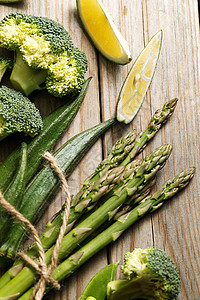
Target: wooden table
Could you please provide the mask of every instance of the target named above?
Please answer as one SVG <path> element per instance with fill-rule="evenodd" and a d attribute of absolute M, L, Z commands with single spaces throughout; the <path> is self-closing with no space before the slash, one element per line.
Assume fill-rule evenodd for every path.
<path fill-rule="evenodd" d="M 163 30 L 163 42 L 160 56 L 154 78 L 146 96 L 143 106 L 130 126 L 118 124 L 96 143 L 74 171 L 68 181 L 72 195 L 80 188 L 83 181 L 95 168 L 116 140 L 132 128 L 136 128 L 139 133 L 148 123 L 153 112 L 171 98 L 178 97 L 179 101 L 175 112 L 171 119 L 144 151 L 143 156 L 162 144 L 169 143 L 173 144 L 173 152 L 165 167 L 158 176 L 156 187 L 160 187 L 163 182 L 185 168 L 192 166 L 196 166 L 196 175 L 189 187 L 167 204 L 159 211 L 143 219 L 125 233 L 119 240 L 102 251 L 82 267 L 64 283 L 61 292 L 52 292 L 48 295 L 47 299 L 64 299 L 73 300 L 78 299 L 90 278 L 101 268 L 107 264 L 117 261 L 122 263 L 124 254 L 138 247 L 154 246 L 164 250 L 170 255 L 177 265 L 181 275 L 182 285 L 178 300 L 200 300 L 200 237 L 199 222 L 200 206 L 199 201 L 200 137 L 200 110 L 199 106 L 200 82 L 199 70 L 200 52 L 198 5 L 197 0 L 102 0 L 112 14 L 116 24 L 129 44 L 132 55 L 134 61 L 140 52 L 150 39 L 159 29 Z M 76 118 L 62 137 L 56 147 L 58 147 L 75 134 L 115 115 L 116 103 L 121 86 L 132 64 L 121 66 L 113 64 L 104 59 L 93 47 L 82 29 L 77 14 L 75 0 L 42 0 L 26 0 L 18 5 L 0 5 L 0 14 L 1 18 L 12 12 L 18 11 L 30 14 L 49 17 L 61 23 L 69 32 L 76 46 L 85 52 L 89 62 L 87 77 L 92 76 L 93 78 L 86 97 Z M 43 92 L 31 96 L 44 116 L 57 107 L 57 100 Z M 61 192 L 55 199 L 39 223 L 38 228 L 40 232 L 49 218 L 60 208 L 64 200 Z M 1 143 L 1 159 L 3 159 L 14 146 L 13 139 L 8 139 Z M 118 270 L 117 277 L 121 276 Z"/>

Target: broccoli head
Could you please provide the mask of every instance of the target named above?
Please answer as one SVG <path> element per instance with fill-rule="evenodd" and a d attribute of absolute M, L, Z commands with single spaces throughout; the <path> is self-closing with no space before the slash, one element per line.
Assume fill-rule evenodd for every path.
<path fill-rule="evenodd" d="M 66 95 L 72 96 L 79 92 L 84 81 L 85 74 L 87 70 L 87 60 L 85 54 L 75 47 L 69 34 L 62 25 L 46 17 L 40 17 L 18 13 L 12 13 L 4 18 L 0 23 L 0 46 L 7 49 L 15 52 L 15 61 L 13 70 L 10 79 L 14 87 L 22 92 L 27 96 L 35 90 L 45 88 L 52 94 L 57 97 L 62 97 Z"/>
<path fill-rule="evenodd" d="M 13 133 L 18 132 L 22 132 L 33 137 L 39 133 L 43 125 L 41 117 L 39 111 L 31 101 L 20 92 L 9 88 L 4 86 L 0 87 L 0 140 Z"/>
<path fill-rule="evenodd" d="M 0 83 L 2 79 L 2 78 L 5 73 L 7 69 L 12 69 L 13 67 L 13 63 L 12 59 L 10 59 L 6 57 L 0 56 Z"/>
<path fill-rule="evenodd" d="M 124 259 L 124 264 L 121 268 L 125 277 L 125 279 L 116 280 L 109 283 L 107 292 L 109 300 L 128 300 L 142 298 L 142 299 L 159 300 L 173 300 L 177 299 L 180 289 L 180 276 L 177 268 L 172 260 L 164 251 L 150 247 L 144 250 L 139 248 L 135 249 L 132 253 L 126 253 Z"/>

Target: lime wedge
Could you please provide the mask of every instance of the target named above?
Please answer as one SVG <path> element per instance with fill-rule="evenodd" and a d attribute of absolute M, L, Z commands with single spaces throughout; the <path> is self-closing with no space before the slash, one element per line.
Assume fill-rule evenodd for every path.
<path fill-rule="evenodd" d="M 144 97 L 153 77 L 157 63 L 160 51 L 162 40 L 162 29 L 158 33 L 153 36 L 147 45 L 142 51 L 134 63 L 129 72 L 124 82 L 120 92 L 117 107 L 117 119 L 119 122 L 123 122 L 127 124 L 131 122 L 139 110 L 143 102 Z"/>
<path fill-rule="evenodd" d="M 76 0 L 77 8 L 79 17 L 86 32 L 94 45 L 98 50 L 101 54 L 109 60 L 118 64 L 128 64 L 131 60 L 131 55 L 126 41 L 121 34 L 114 23 L 113 18 L 104 6 L 100 0 Z"/>

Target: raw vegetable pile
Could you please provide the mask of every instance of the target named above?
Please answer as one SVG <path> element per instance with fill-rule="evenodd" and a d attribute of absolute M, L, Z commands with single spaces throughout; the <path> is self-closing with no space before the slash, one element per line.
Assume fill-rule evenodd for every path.
<path fill-rule="evenodd" d="M 5 17 L 0 23 L 0 46 L 15 52 L 14 61 L 4 57 L 0 59 L 1 78 L 11 69 L 10 80 L 14 88 L 0 87 L 0 138 L 4 138 L 16 132 L 23 132 L 33 138 L 24 142 L 0 164 L 0 188 L 6 200 L 16 208 L 28 220 L 35 225 L 60 188 L 60 182 L 58 176 L 43 158 L 44 153 L 51 150 L 75 117 L 85 97 L 91 78 L 86 80 L 87 60 L 85 54 L 73 45 L 71 38 L 65 29 L 58 23 L 47 18 L 14 13 Z M 167 200 L 175 195 L 189 183 L 194 174 L 194 168 L 186 169 L 167 181 L 155 192 L 151 193 L 159 172 L 164 166 L 172 151 L 172 145 L 162 145 L 150 153 L 141 161 L 137 156 L 171 116 L 175 109 L 178 99 L 172 99 L 164 104 L 164 106 L 155 112 L 146 129 L 138 134 L 134 129 L 119 139 L 102 162 L 96 168 L 93 174 L 85 180 L 79 192 L 72 197 L 69 216 L 64 238 L 59 249 L 58 264 L 51 274 L 52 278 L 59 282 L 68 277 L 89 259 L 104 247 L 120 238 L 123 232 L 143 217 L 160 208 Z M 30 299 L 34 285 L 39 276 L 35 270 L 18 257 L 18 253 L 22 248 L 28 233 L 27 229 L 0 206 L 0 266 L 6 269 L 0 280 L 0 299 Z M 159 269 L 164 272 L 154 274 L 154 281 L 161 278 L 164 273 L 165 267 L 170 265 L 176 272 L 177 284 L 172 291 L 169 281 L 164 280 L 165 287 L 160 289 L 156 284 L 151 286 L 150 279 L 133 270 L 129 274 L 124 266 L 124 272 L 127 276 L 125 281 L 111 282 L 106 299 L 136 299 L 136 296 L 147 299 L 177 299 L 180 282 L 178 271 L 171 260 L 157 249 L 149 248 L 141 254 L 146 256 L 148 261 L 150 253 L 161 258 Z M 103 133 L 117 122 L 115 117 L 80 133 L 61 146 L 54 155 L 63 173 L 68 177 L 84 155 Z M 53 251 L 62 223 L 64 206 L 47 224 L 40 238 L 45 254 L 46 263 L 50 264 Z M 43 120 L 39 112 L 28 97 L 33 91 L 45 89 L 54 96 L 62 98 L 63 104 Z M 27 251 L 27 255 L 38 262 L 38 247 L 33 243 Z M 114 278 L 112 274 L 102 283 L 105 287 Z M 117 263 L 105 270 L 116 271 Z M 153 294 L 145 292 L 147 282 Z M 158 60 L 160 43 L 154 54 Z M 154 66 L 146 88 L 147 90 L 154 71 Z M 45 294 L 53 288 L 47 284 Z M 156 269 L 153 263 L 147 273 Z M 98 300 L 104 300 L 106 296 L 104 292 Z M 142 287 L 136 292 L 138 281 Z M 159 32 L 159 44 L 163 33 Z M 91 294 L 87 300 L 95 299 Z M 79 300 L 87 299 L 84 295 Z M 130 73 L 128 78 L 132 78 Z"/>

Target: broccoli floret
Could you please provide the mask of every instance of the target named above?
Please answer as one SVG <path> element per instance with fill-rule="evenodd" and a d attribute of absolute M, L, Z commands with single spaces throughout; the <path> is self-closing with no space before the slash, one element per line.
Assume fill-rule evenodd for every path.
<path fill-rule="evenodd" d="M 10 59 L 6 57 L 0 56 L 0 83 L 2 79 L 2 78 L 5 73 L 7 69 L 12 69 L 13 67 L 13 63 L 12 59 Z"/>
<path fill-rule="evenodd" d="M 87 68 L 87 60 L 85 54 L 75 47 L 69 34 L 62 25 L 46 17 L 40 17 L 18 13 L 12 13 L 4 18 L 0 23 L 0 46 L 16 52 L 14 67 L 10 79 L 14 87 L 22 92 L 27 96 L 35 90 L 45 88 L 52 94 L 57 97 L 62 97 L 66 95 L 72 96 L 79 92 L 84 81 Z"/>
<path fill-rule="evenodd" d="M 22 132 L 33 137 L 39 133 L 42 128 L 43 124 L 39 111 L 31 101 L 20 92 L 9 88 L 4 86 L 0 87 L 0 140 L 1 140 L 11 134 L 17 132 Z"/>
<path fill-rule="evenodd" d="M 113 281 L 108 284 L 108 290 L 107 292 L 109 300 L 129 300 L 141 298 L 151 300 L 162 300 L 166 299 L 169 300 L 173 300 L 177 299 L 180 289 L 180 276 L 177 268 L 172 260 L 164 251 L 150 247 L 144 250 L 139 248 L 135 249 L 132 253 L 125 254 L 124 260 L 124 264 L 121 268 L 126 279 L 121 279 Z"/>

